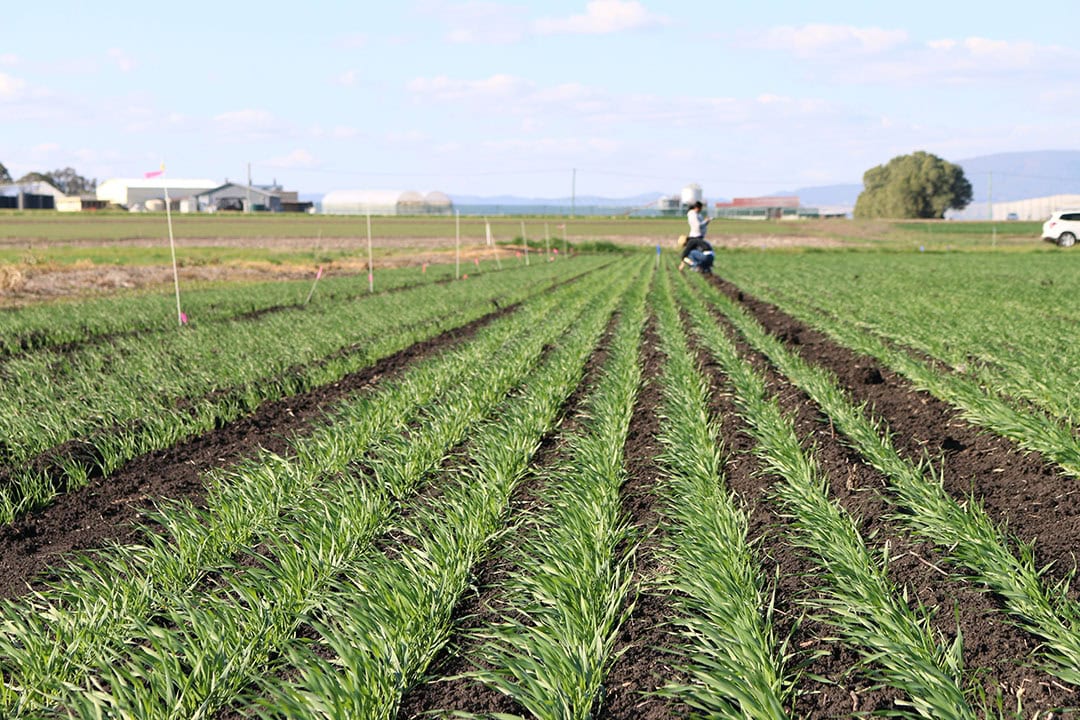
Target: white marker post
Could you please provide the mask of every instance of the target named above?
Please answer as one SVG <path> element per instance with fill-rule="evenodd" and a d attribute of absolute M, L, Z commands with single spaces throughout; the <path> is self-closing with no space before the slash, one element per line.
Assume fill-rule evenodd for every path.
<path fill-rule="evenodd" d="M 307 305 L 310 301 L 313 295 L 316 286 L 323 273 L 323 268 L 321 265 L 318 269 L 315 279 L 307 297 L 303 305 Z"/>
<path fill-rule="evenodd" d="M 455 209 L 456 227 L 455 260 L 455 279 L 460 279 L 460 211 Z"/>
<path fill-rule="evenodd" d="M 521 224 L 522 238 L 525 248 L 525 262 L 526 266 L 529 266 L 529 248 L 524 221 L 522 219 Z"/>
<path fill-rule="evenodd" d="M 546 259 L 550 260 L 550 235 L 549 224 L 545 221 L 545 253 Z"/>
<path fill-rule="evenodd" d="M 497 265 L 497 269 L 501 271 L 501 263 L 493 240 L 490 222 L 485 220 L 487 243 L 491 248 Z"/>
<path fill-rule="evenodd" d="M 163 186 L 170 246 L 174 278 L 174 284 L 176 300 L 178 326 L 184 326 L 186 318 L 182 311 L 181 306 L 178 278 L 178 272 L 175 249 L 174 236 L 171 220 L 171 215 L 170 200 L 167 188 L 167 182 Z"/>
<path fill-rule="evenodd" d="M 372 241 L 371 218 L 370 212 L 367 215 L 367 230 L 369 271 L 368 275 L 369 285 L 369 293 L 373 293 L 373 274 L 372 251 Z"/>
<path fill-rule="evenodd" d="M 167 182 L 162 179 L 169 240 L 174 279 L 174 285 L 176 300 L 178 326 L 183 326 L 187 321 L 187 316 L 182 312 L 181 305 L 178 278 L 178 270 L 175 249 L 174 234 L 171 219 L 171 213 L 170 200 L 167 187 Z M 159 170 L 144 173 L 144 177 L 148 179 L 163 176 L 165 169 L 163 160 Z"/>

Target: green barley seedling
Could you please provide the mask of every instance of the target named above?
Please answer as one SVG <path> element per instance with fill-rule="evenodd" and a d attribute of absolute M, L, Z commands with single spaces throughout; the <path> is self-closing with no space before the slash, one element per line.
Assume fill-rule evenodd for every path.
<path fill-rule="evenodd" d="M 253 616 L 251 626 L 243 620 L 247 609 L 242 603 L 228 601 L 222 593 L 215 595 L 219 600 L 181 597 L 175 599 L 163 625 L 152 625 L 154 634 L 176 633 L 168 628 L 213 627 L 213 621 L 202 616 L 222 615 L 220 627 L 235 628 L 231 637 L 220 640 L 227 647 L 230 641 L 244 649 L 243 660 L 223 665 L 216 650 L 218 639 L 185 639 L 182 644 L 188 649 L 188 663 L 200 669 L 199 689 L 215 693 L 210 697 L 188 688 L 184 693 L 184 710 L 202 714 L 205 707 L 213 707 L 251 681 L 267 657 L 281 647 L 296 626 L 298 616 L 319 604 L 324 589 L 350 554 L 354 554 L 370 540 L 370 530 L 386 520 L 393 510 L 393 488 L 383 483 L 373 483 L 364 497 L 374 498 L 361 524 L 323 524 L 325 518 L 308 512 L 287 515 L 282 520 L 297 523 L 297 531 L 268 541 L 267 551 L 272 558 L 282 543 L 302 546 L 315 574 L 296 581 L 257 570 L 223 574 L 224 588 L 248 588 L 239 597 L 256 596 L 271 602 L 273 632 L 267 631 L 262 616 Z M 411 479 L 400 473 L 394 476 L 401 494 L 414 487 L 430 468 L 420 468 L 415 461 L 417 457 L 438 458 L 424 446 L 442 444 L 444 448 L 460 441 L 469 424 L 462 418 L 484 413 L 515 383 L 519 381 L 549 338 L 558 336 L 573 319 L 575 310 L 573 305 L 545 328 L 546 334 L 527 337 L 514 361 L 494 367 L 471 392 L 480 394 L 480 403 L 463 390 L 458 401 L 448 401 L 433 410 L 440 424 L 431 435 L 414 435 L 411 449 L 398 455 L 403 466 L 419 473 Z M 160 696 L 162 703 L 149 717 L 172 717 L 177 678 L 165 678 L 148 691 L 131 691 L 125 686 L 115 688 L 113 696 L 107 701 L 117 713 L 136 706 L 146 711 L 146 697 Z M 92 678 L 119 672 L 139 677 L 145 674 L 147 658 L 134 651 L 123 658 L 109 658 L 107 668 L 96 663 Z M 79 705 L 85 701 L 77 691 L 64 699 L 65 704 Z M 360 509 L 347 504 L 339 509 L 345 515 Z M 577 309 L 588 302 L 588 294 L 576 298 Z M 366 528 L 360 536 L 352 534 L 356 527 Z M 291 592 L 303 588 L 299 598 Z"/>
<path fill-rule="evenodd" d="M 774 638 L 767 594 L 747 538 L 747 519 L 735 498 L 723 485 L 723 450 L 719 442 L 717 421 L 708 415 L 707 388 L 687 346 L 672 299 L 668 276 L 661 278 L 654 303 L 661 348 L 667 359 L 661 382 L 664 394 L 660 439 L 664 447 L 660 460 L 666 471 L 663 488 L 666 516 L 672 521 L 668 551 L 673 567 L 669 582 L 677 612 L 674 624 L 684 644 L 681 668 L 693 681 L 690 685 L 668 685 L 662 692 L 713 718 L 785 718 L 784 706 L 792 691 L 793 680 L 786 670 L 786 648 Z"/>
<path fill-rule="evenodd" d="M 811 455 L 804 454 L 792 422 L 768 396 L 764 381 L 739 355 L 735 347 L 684 282 L 679 285 L 680 298 L 692 320 L 695 333 L 721 365 L 735 388 L 735 401 L 758 445 L 755 449 L 769 471 L 785 479 L 775 492 L 797 527 L 794 542 L 810 551 L 822 572 L 823 608 L 830 613 L 824 617 L 863 655 L 868 670 L 885 683 L 903 691 L 908 696 L 896 711 L 906 716 L 929 718 L 971 718 L 976 717 L 961 689 L 960 633 L 952 647 L 941 647 L 929 627 L 925 613 L 912 610 L 888 579 L 882 562 L 868 551 L 853 519 L 828 498 L 827 481 Z"/>
<path fill-rule="evenodd" d="M 134 455 L 232 420 L 263 402 L 324 385 L 393 352 L 491 312 L 493 298 L 512 304 L 550 286 L 557 277 L 552 269 L 539 269 L 522 282 L 521 277 L 486 277 L 471 285 L 463 283 L 413 289 L 339 306 L 335 312 L 305 313 L 302 323 L 288 313 L 269 314 L 252 323 L 234 323 L 225 328 L 206 326 L 160 338 L 157 344 L 135 337 L 121 338 L 108 347 L 86 347 L 58 359 L 51 356 L 12 358 L 4 368 L 17 381 L 0 385 L 0 405 L 21 410 L 0 416 L 0 435 L 17 441 L 9 446 L 15 462 L 23 462 L 73 437 L 87 437 L 98 447 L 108 472 Z M 41 506 L 49 497 L 14 498 L 0 505 Z M 175 429 L 163 434 L 154 431 L 155 424 Z M 580 268 L 584 273 L 597 266 L 591 260 Z"/>
<path fill-rule="evenodd" d="M 539 444 L 540 436 L 554 421 L 560 405 L 579 378 L 586 355 L 598 337 L 610 306 L 595 313 L 555 352 L 520 395 L 507 401 L 496 415 L 479 429 L 469 451 L 471 462 L 445 492 L 398 529 L 412 540 L 390 556 L 378 555 L 364 564 L 352 582 L 337 587 L 341 599 L 330 604 L 332 621 L 319 626 L 328 645 L 337 652 L 339 660 L 333 663 L 294 649 L 293 662 L 301 668 L 302 681 L 296 685 L 269 689 L 272 717 L 309 718 L 349 717 L 394 718 L 403 693 L 422 673 L 449 636 L 451 611 L 468 585 L 471 568 L 504 521 L 510 495 Z M 360 636 L 365 643 L 348 642 Z"/>
<path fill-rule="evenodd" d="M 855 449 L 890 481 L 892 494 L 888 497 L 903 511 L 898 517 L 920 536 L 938 546 L 946 556 L 973 572 L 977 579 L 1002 597 L 1010 613 L 1023 627 L 1042 639 L 1049 672 L 1072 684 L 1080 684 L 1080 604 L 1068 599 L 1064 587 L 1045 588 L 1041 572 L 1036 568 L 1031 547 L 1014 539 L 995 525 L 974 497 L 957 503 L 944 491 L 941 477 L 935 476 L 928 461 L 913 463 L 899 457 L 887 432 L 849 401 L 830 373 L 810 366 L 764 331 L 760 325 L 720 294 L 705 287 L 707 295 L 741 331 L 750 343 L 769 356 L 793 382 L 806 391 L 825 411 Z"/>
<path fill-rule="evenodd" d="M 637 358 L 644 318 L 645 284 L 640 284 L 626 304 L 602 376 L 586 403 L 585 429 L 571 439 L 565 466 L 555 470 L 544 493 L 548 508 L 512 556 L 520 570 L 509 577 L 503 621 L 489 630 L 478 631 L 479 655 L 492 670 L 473 673 L 475 679 L 506 694 L 540 718 L 590 718 L 599 702 L 607 669 L 614 658 L 614 644 L 619 630 L 632 610 L 633 564 L 636 544 L 622 514 L 619 490 L 625 478 L 622 453 L 641 376 Z"/>
<path fill-rule="evenodd" d="M 315 488 L 320 478 L 331 478 L 364 452 L 374 438 L 399 426 L 410 417 L 408 411 L 453 382 L 452 378 L 466 369 L 484 368 L 475 361 L 540 319 L 549 317 L 551 309 L 566 305 L 562 292 L 535 302 L 533 309 L 481 333 L 476 343 L 429 362 L 379 396 L 362 398 L 338 411 L 338 420 L 298 445 L 295 461 L 276 460 L 266 455 L 245 465 L 237 472 L 219 474 L 211 487 L 205 513 L 186 504 L 165 508 L 158 522 L 168 530 L 164 536 L 151 535 L 151 548 L 116 548 L 113 572 L 75 571 L 50 596 L 33 600 L 34 611 L 27 612 L 20 603 L 5 604 L 6 630 L 0 634 L 1 656 L 10 658 L 10 667 L 19 669 L 8 681 L 18 686 L 38 688 L 16 698 L 24 709 L 44 700 L 57 683 L 76 676 L 83 657 L 92 657 L 155 608 L 168 604 L 173 593 L 189 591 L 207 569 L 214 567 L 256 535 L 270 532 L 288 498 L 301 498 Z M 88 648 L 63 640 L 69 633 L 86 633 Z M 40 657 L 49 659 L 41 669 L 26 675 Z M 179 547 L 169 542 L 169 536 L 177 538 Z"/>

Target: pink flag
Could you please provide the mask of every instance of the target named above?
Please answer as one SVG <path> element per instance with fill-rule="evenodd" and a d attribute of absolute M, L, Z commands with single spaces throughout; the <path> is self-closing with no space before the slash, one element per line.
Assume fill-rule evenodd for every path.
<path fill-rule="evenodd" d="M 180 315 L 180 321 L 182 325 L 186 325 L 188 322 L 188 317 L 185 312 L 181 312 Z"/>
<path fill-rule="evenodd" d="M 427 264 L 428 263 L 423 263 L 422 266 L 422 274 L 426 274 Z"/>
<path fill-rule="evenodd" d="M 463 274 L 462 277 L 462 279 L 466 279 L 468 278 L 468 274 Z"/>
<path fill-rule="evenodd" d="M 478 268 L 479 266 L 479 259 L 474 257 L 474 263 Z"/>
<path fill-rule="evenodd" d="M 144 175 L 145 178 L 152 178 L 157 177 L 163 174 L 164 170 L 153 171 L 145 172 Z"/>
<path fill-rule="evenodd" d="M 316 280 L 320 279 L 323 273 L 323 268 L 321 265 L 318 269 L 317 275 L 316 276 Z"/>

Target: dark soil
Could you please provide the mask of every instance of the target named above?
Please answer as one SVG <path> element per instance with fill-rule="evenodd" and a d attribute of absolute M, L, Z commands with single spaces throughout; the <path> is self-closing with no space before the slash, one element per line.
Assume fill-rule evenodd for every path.
<path fill-rule="evenodd" d="M 481 714 L 504 713 L 526 717 L 530 714 L 512 699 L 472 679 L 458 676 L 478 668 L 467 633 L 469 628 L 482 628 L 502 621 L 497 608 L 505 579 L 515 568 L 510 557 L 515 534 L 504 537 L 503 546 L 496 549 L 474 569 L 473 591 L 462 597 L 453 612 L 453 623 L 461 629 L 433 661 L 425 679 L 406 694 L 399 709 L 398 720 L 409 720 L 431 714 L 444 717 L 456 711 Z M 507 515 L 512 518 L 543 506 L 544 471 L 555 466 L 564 458 L 567 437 L 580 429 L 587 396 L 597 383 L 610 354 L 611 338 L 620 316 L 617 312 L 612 317 L 598 346 L 588 359 L 581 380 L 564 403 L 557 427 L 543 439 L 531 463 L 532 471 L 515 490 L 511 498 L 512 511 Z"/>
<path fill-rule="evenodd" d="M 1035 540 L 1039 564 L 1056 563 L 1047 578 L 1062 579 L 1078 565 L 1074 553 L 1080 539 L 1080 508 L 1073 501 L 1072 481 L 1043 459 L 964 421 L 956 411 L 870 359 L 858 355 L 717 277 L 714 282 L 807 361 L 831 370 L 852 399 L 886 424 L 900 453 L 915 460 L 928 453 L 943 472 L 945 489 L 960 501 L 973 493 L 996 519 L 1025 541 Z M 792 418 L 805 448 L 811 448 L 829 482 L 830 497 L 855 517 L 872 553 L 889 547 L 889 580 L 908 591 L 911 603 L 937 608 L 931 627 L 947 644 L 959 629 L 963 632 L 965 673 L 986 697 L 1010 709 L 1021 697 L 1024 717 L 1048 717 L 1055 709 L 1080 705 L 1080 694 L 1037 670 L 1037 640 L 1009 623 L 999 598 L 968 581 L 929 544 L 910 539 L 889 503 L 887 482 L 848 447 L 814 403 L 778 373 L 766 359 L 735 338 L 741 355 L 766 377 L 769 389 Z M 184 497 L 201 501 L 201 472 L 252 455 L 261 447 L 288 453 L 290 437 L 303 433 L 342 394 L 363 388 L 466 336 L 501 312 L 403 351 L 318 392 L 262 405 L 255 414 L 169 450 L 135 459 L 108 479 L 59 498 L 53 506 L 0 531 L 0 597 L 20 594 L 65 552 L 138 539 L 140 514 L 159 498 Z M 790 714 L 814 720 L 893 710 L 900 693 L 876 686 L 860 667 L 857 652 L 832 638 L 836 632 L 819 618 L 806 616 L 806 607 L 819 597 L 817 564 L 790 541 L 795 530 L 772 494 L 779 479 L 765 474 L 753 453 L 755 444 L 733 403 L 727 378 L 700 347 L 695 347 L 711 387 L 711 411 L 720 418 L 727 484 L 747 510 L 750 536 L 769 592 L 775 591 L 774 622 L 778 640 L 789 640 L 789 667 L 802 670 Z M 663 361 L 651 323 L 640 354 L 644 376 L 625 447 L 628 477 L 623 494 L 625 516 L 644 538 L 635 567 L 642 590 L 617 642 L 620 655 L 611 668 L 596 716 L 605 720 L 687 717 L 690 710 L 649 694 L 669 682 L 677 682 L 671 599 L 650 582 L 665 570 L 661 544 L 665 529 L 656 494 L 660 392 L 656 381 Z M 428 677 L 405 696 L 398 720 L 460 712 L 529 714 L 506 697 L 471 681 L 447 678 L 472 669 L 467 630 L 495 623 L 510 556 L 497 549 L 474 569 L 474 590 L 461 598 L 453 617 L 461 630 L 437 658 Z M 584 380 L 567 401 L 559 427 L 545 439 L 532 464 L 536 470 L 515 490 L 509 516 L 543 505 L 543 472 L 563 457 L 565 436 L 580 426 L 587 390 L 594 384 L 606 355 L 607 338 L 589 360 Z M 464 462 L 467 446 L 449 462 Z M 230 708 L 221 717 L 246 717 Z M 716 321 L 730 334 L 733 329 L 718 316 Z M 501 542 L 514 543 L 512 532 Z"/>
<path fill-rule="evenodd" d="M 807 361 L 829 369 L 856 403 L 868 403 L 871 413 L 888 424 L 896 450 L 912 460 L 928 455 L 942 474 L 946 490 L 960 501 L 974 495 L 997 522 L 1007 524 L 1009 532 L 1024 542 L 1035 542 L 1035 556 L 1039 566 L 1053 564 L 1048 577 L 1059 580 L 1078 569 L 1077 549 L 1080 545 L 1080 489 L 1075 488 L 1076 480 L 1062 475 L 1060 469 L 1037 453 L 1022 450 L 1009 441 L 962 419 L 959 411 L 925 392 L 916 390 L 909 381 L 867 357 L 858 355 L 767 303 L 754 299 L 718 277 L 714 282 L 731 297 L 738 299 L 768 330 L 799 352 Z"/>
<path fill-rule="evenodd" d="M 670 651 L 674 640 L 668 626 L 673 617 L 670 598 L 655 585 L 658 577 L 668 570 L 662 555 L 663 520 L 658 510 L 657 482 L 662 474 L 656 460 L 662 449 L 658 439 L 660 424 L 658 411 L 663 399 L 658 380 L 665 362 L 653 320 L 646 327 L 640 354 L 644 384 L 638 394 L 624 449 L 627 477 L 622 490 L 624 513 L 642 540 L 637 556 L 634 580 L 641 589 L 632 612 L 617 638 L 615 649 L 618 658 L 611 668 L 605 681 L 605 697 L 596 716 L 598 720 L 657 720 L 688 715 L 688 708 L 650 694 L 669 683 L 684 680 L 673 667 L 676 657 Z"/>
<path fill-rule="evenodd" d="M 868 466 L 837 435 L 828 421 L 805 395 L 782 380 L 763 358 L 740 342 L 741 352 L 760 370 L 766 372 L 771 389 L 787 412 L 795 413 L 797 429 L 806 447 L 814 446 L 817 459 L 830 482 L 830 495 L 861 522 L 861 531 L 872 550 L 889 543 L 889 577 L 896 587 L 908 588 L 913 603 L 938 608 L 931 626 L 948 643 L 960 628 L 964 637 L 964 660 L 967 673 L 978 679 L 987 698 L 1003 697 L 1006 706 L 1019 695 L 1023 697 L 1025 712 L 1077 705 L 1077 695 L 1046 674 L 1022 666 L 1036 667 L 1037 640 L 1008 622 L 1000 599 L 969 583 L 946 578 L 949 567 L 932 545 L 910 539 L 891 517 L 895 510 L 886 502 L 886 480 Z M 756 302 L 719 278 L 717 282 L 730 296 L 744 303 L 769 329 L 810 362 L 827 367 L 843 379 L 841 384 L 856 402 L 871 402 L 871 409 L 888 423 L 898 448 L 913 457 L 935 437 L 943 450 L 958 437 L 983 443 L 980 458 L 996 467 L 1021 467 L 1033 460 L 999 438 L 995 439 L 971 427 L 950 409 L 868 358 L 858 356 L 765 303 Z M 838 686 L 825 686 L 801 697 L 795 711 L 802 717 L 832 717 L 857 705 L 859 710 L 884 709 L 891 698 L 883 690 L 868 692 L 842 685 L 845 672 L 852 667 L 851 657 L 838 657 L 836 652 L 814 660 L 808 672 L 837 680 Z M 795 647 L 814 648 L 827 633 L 810 619 L 793 638 Z M 958 460 L 955 448 L 946 456 L 947 468 L 973 481 L 982 465 Z M 793 572 L 781 566 L 781 579 Z M 1044 468 L 1034 474 L 1043 478 Z"/>
<path fill-rule="evenodd" d="M 49 566 L 57 564 L 63 554 L 100 547 L 109 542 L 135 542 L 143 531 L 139 523 L 142 513 L 164 498 L 187 498 L 199 504 L 203 493 L 202 474 L 208 470 L 231 465 L 256 454 L 261 448 L 284 455 L 290 452 L 289 439 L 307 433 L 310 427 L 325 417 L 326 410 L 343 397 L 394 375 L 421 359 L 437 353 L 471 336 L 481 327 L 514 309 L 506 308 L 388 356 L 334 383 L 294 397 L 263 403 L 254 413 L 170 448 L 134 458 L 109 476 L 77 490 L 59 495 L 49 506 L 0 529 L 0 597 L 11 597 L 22 593 L 35 583 L 47 582 L 48 577 L 38 575 Z"/>

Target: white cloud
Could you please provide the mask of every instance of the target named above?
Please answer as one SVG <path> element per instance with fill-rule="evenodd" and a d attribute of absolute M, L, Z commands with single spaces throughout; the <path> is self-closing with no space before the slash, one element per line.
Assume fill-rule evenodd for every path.
<path fill-rule="evenodd" d="M 443 76 L 428 78 L 416 78 L 408 84 L 407 89 L 421 99 L 434 99 L 442 101 L 462 101 L 522 97 L 533 88 L 532 82 L 507 74 L 498 74 L 479 80 L 459 80 Z"/>
<path fill-rule="evenodd" d="M 786 51 L 804 58 L 828 55 L 849 54 L 879 54 L 899 47 L 908 42 L 908 33 L 903 30 L 888 30 L 875 27 L 864 28 L 843 25 L 810 24 L 802 26 L 780 26 L 771 28 L 758 37 L 746 40 L 747 45 L 767 50 Z"/>
<path fill-rule="evenodd" d="M 0 101 L 9 100 L 13 100 L 21 97 L 26 86 L 24 80 L 0 72 Z"/>
<path fill-rule="evenodd" d="M 134 60 L 123 50 L 118 48 L 110 48 L 107 52 L 108 58 L 123 72 L 129 72 L 135 68 L 136 64 Z"/>
<path fill-rule="evenodd" d="M 219 132 L 250 140 L 263 139 L 286 134 L 288 129 L 271 113 L 265 110 L 251 108 L 225 112 L 215 116 L 213 120 Z"/>
<path fill-rule="evenodd" d="M 20 64 L 20 57 L 12 53 L 0 53 L 0 66 L 12 66 Z"/>
<path fill-rule="evenodd" d="M 340 36 L 336 43 L 339 47 L 347 49 L 361 49 L 368 45 L 369 39 L 367 35 L 363 33 L 351 33 Z"/>
<path fill-rule="evenodd" d="M 1067 51 L 1060 47 L 1048 46 L 1041 47 L 1029 42 L 1015 42 L 999 41 L 976 37 L 970 37 L 961 41 L 951 40 L 932 42 L 927 45 L 930 55 L 936 60 L 945 64 L 947 69 L 967 69 L 979 71 L 1008 70 L 1020 70 L 1030 68 L 1042 59 L 1060 58 L 1064 55 L 1072 54 L 1074 61 L 1078 57 L 1076 53 Z"/>
<path fill-rule="evenodd" d="M 352 86 L 355 84 L 357 77 L 357 73 L 354 69 L 350 69 L 339 74 L 336 80 L 337 84 L 347 87 Z"/>
<path fill-rule="evenodd" d="M 358 136 L 361 132 L 356 128 L 347 126 L 337 125 L 331 131 L 331 137 L 338 139 L 350 139 Z"/>
<path fill-rule="evenodd" d="M 667 17 L 650 13 L 642 3 L 635 0 L 590 0 L 586 5 L 586 13 L 563 18 L 545 18 L 536 21 L 534 25 L 536 32 L 543 34 L 605 34 L 644 29 L 666 25 L 670 22 Z"/>
<path fill-rule="evenodd" d="M 528 25 L 523 6 L 479 0 L 470 0 L 466 2 L 445 2 L 441 0 L 429 0 L 418 4 L 416 13 L 429 17 L 436 17 L 448 27 L 444 38 L 449 42 L 459 44 L 511 44 L 519 42 L 527 35 Z"/>
<path fill-rule="evenodd" d="M 314 156 L 306 150 L 302 149 L 295 149 L 287 155 L 269 159 L 263 164 L 272 167 L 288 169 L 311 168 L 318 164 Z"/>
<path fill-rule="evenodd" d="M 418 104 L 436 103 L 446 106 L 446 117 L 472 118 L 482 115 L 491 118 L 492 135 L 526 133 L 532 137 L 542 128 L 548 135 L 556 132 L 622 135 L 629 129 L 655 134 L 658 130 L 666 134 L 692 132 L 717 133 L 748 130 L 763 122 L 778 127 L 783 123 L 814 121 L 835 116 L 843 111 L 827 102 L 814 98 L 795 98 L 766 93 L 756 98 L 735 98 L 716 96 L 672 96 L 646 93 L 618 94 L 602 88 L 576 83 L 540 86 L 531 81 L 509 75 L 497 75 L 481 80 L 466 80 L 444 77 L 416 79 L 408 86 Z M 538 142 L 534 136 L 525 143 Z"/>

